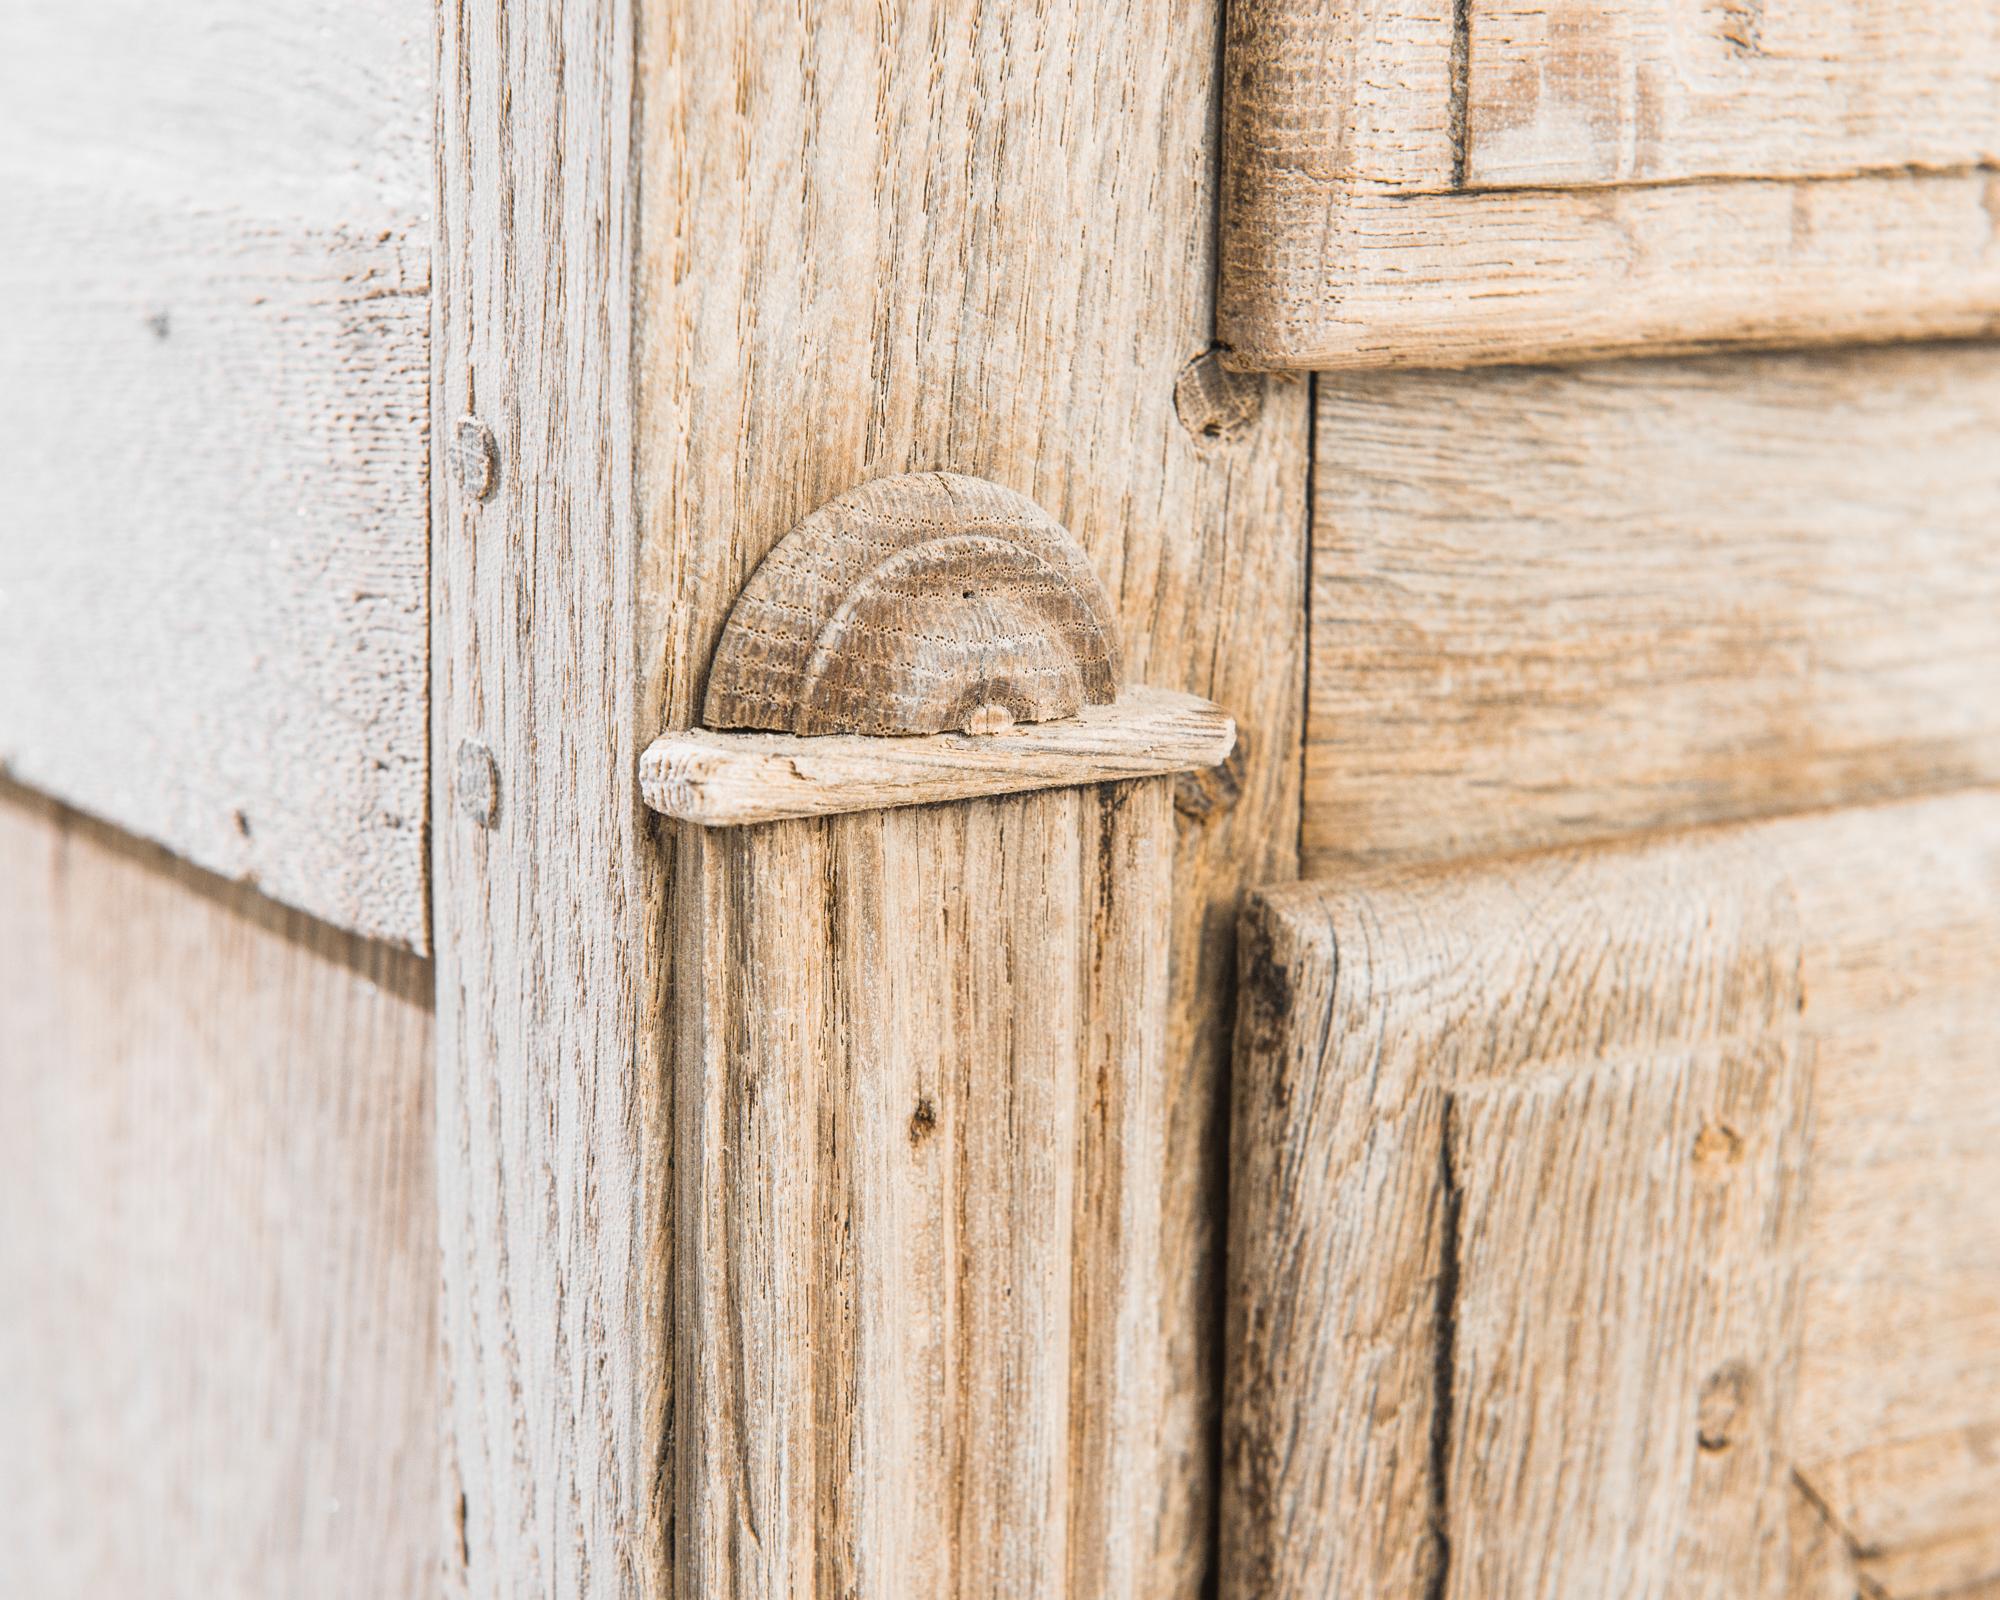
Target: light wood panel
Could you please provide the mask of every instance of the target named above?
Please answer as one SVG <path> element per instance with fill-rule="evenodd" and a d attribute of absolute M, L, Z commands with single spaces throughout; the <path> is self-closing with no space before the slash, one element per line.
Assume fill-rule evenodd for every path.
<path fill-rule="evenodd" d="M 1969 0 L 1586 0 L 1539 6 L 1531 0 L 1472 0 L 1465 17 L 1464 182 L 1474 187 L 1676 182 L 1724 177 L 1821 178 L 1871 171 L 1967 169 L 1993 165 L 2000 156 L 2000 12 Z"/>
<path fill-rule="evenodd" d="M 2000 1485 L 1988 1439 L 2000 1411 L 2000 1149 L 1995 1027 L 2000 981 L 2000 791 L 1958 795 L 1556 852 L 1365 873 L 1268 892 L 1250 912 L 1234 1107 L 1224 1585 L 1243 1597 L 1429 1591 L 1454 1596 L 1566 1593 L 1601 1583 L 1626 1594 L 1791 1595 L 1855 1569 L 1893 1593 L 1957 1592 L 2000 1576 L 1991 1559 Z M 1837 1540 L 1830 1554 L 1789 1500 L 1794 1475 Z"/>
<path fill-rule="evenodd" d="M 347 936 L 175 862 L 8 785 L 0 785 L 0 1141 L 0 1417 L 0 1592 L 49 1600 L 135 1594 L 189 1600 L 221 1595 L 426 1595 L 436 1592 L 443 1507 L 437 1458 L 436 1249 L 432 1193 L 430 968 L 412 956 Z"/>
<path fill-rule="evenodd" d="M 1218 11 L 1209 0 L 1046 5 L 1033 15 L 942 0 L 897 7 L 661 6 L 644 12 L 639 462 L 645 734 L 694 725 L 715 643 L 749 573 L 784 532 L 833 496 L 885 473 L 939 468 L 987 478 L 1028 496 L 1078 537 L 1116 606 L 1131 681 L 1201 694 L 1233 714 L 1244 733 L 1236 780 L 1190 790 L 1172 918 L 1161 1295 L 1152 1336 L 1166 1344 L 1160 1427 L 1163 1474 L 1140 1524 L 1156 1543 L 1142 1593 L 1198 1593 L 1211 1545 L 1221 1113 L 1235 901 L 1242 885 L 1294 872 L 1302 663 L 1305 399 L 1301 384 L 1251 381 L 1226 426 L 1184 425 L 1173 402 L 1177 379 L 1211 339 Z"/>
<path fill-rule="evenodd" d="M 0 65 L 0 371 L 0 437 L 0 763 L 17 777 L 335 924 L 425 948 L 426 438 L 433 20 L 420 0 L 362 0 L 330 27 L 318 6 L 213 0 L 171 7 L 91 0 L 18 9 Z"/>
<path fill-rule="evenodd" d="M 661 861 L 640 821 L 632 391 L 634 7 L 611 3 L 542 8 L 479 0 L 443 16 L 432 434 L 456 437 L 469 416 L 471 473 L 433 477 L 432 704 L 439 1015 L 438 1142 L 449 1487 L 459 1524 L 443 1531 L 454 1583 L 473 1595 L 657 1597 L 667 1586 L 671 1128 L 662 1044 L 668 1007 L 653 959 Z"/>
<path fill-rule="evenodd" d="M 700 1595 L 1145 1595 L 1161 1483 L 1160 1229 L 1173 816 L 1170 779 L 1154 780 L 751 829 L 679 831 L 678 971 L 702 976 L 679 991 L 680 1431 L 682 1582 Z"/>
<path fill-rule="evenodd" d="M 1973 3 L 1811 5 L 1807 0 L 1576 0 L 1540 7 L 1511 0 L 1249 0 L 1229 9 L 1220 335 L 1235 362 L 1258 368 L 1447 365 L 1716 346 L 1966 335 L 2000 326 L 2000 253 L 1993 244 L 1995 114 L 2000 47 L 1990 9 Z"/>
<path fill-rule="evenodd" d="M 1330 377 L 1320 381 L 1304 844 L 1310 871 L 1324 874 L 1368 862 L 1508 849 L 1915 792 L 2000 777 L 2000 486 L 1990 443 L 2000 429 L 2000 352 L 1982 345 L 1470 373 Z"/>

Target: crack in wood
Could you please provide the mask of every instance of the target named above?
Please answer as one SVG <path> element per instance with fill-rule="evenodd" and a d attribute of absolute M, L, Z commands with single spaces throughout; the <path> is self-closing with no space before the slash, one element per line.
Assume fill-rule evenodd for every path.
<path fill-rule="evenodd" d="M 1456 1096 L 1445 1096 L 1439 1142 L 1439 1169 L 1441 1220 L 1440 1256 L 1436 1287 L 1433 1400 L 1429 1469 L 1430 1517 L 1435 1561 L 1427 1589 L 1427 1600 L 1443 1600 L 1449 1589 L 1452 1554 L 1449 1519 L 1449 1470 L 1454 1418 L 1457 1319 L 1460 1282 L 1460 1247 L 1464 1197 L 1455 1162 Z"/>

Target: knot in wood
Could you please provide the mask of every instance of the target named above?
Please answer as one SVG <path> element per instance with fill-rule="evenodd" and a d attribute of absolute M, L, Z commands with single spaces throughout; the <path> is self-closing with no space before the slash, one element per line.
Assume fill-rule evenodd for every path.
<path fill-rule="evenodd" d="M 703 713 L 706 726 L 808 734 L 851 733 L 890 735 L 1001 731 L 1011 725 L 1072 717 L 1087 705 L 1109 705 L 1119 694 L 1120 653 L 1110 602 L 1080 546 L 1062 526 L 1024 496 L 983 480 L 938 472 L 881 478 L 839 496 L 802 521 L 768 554 L 739 597 L 712 662 Z"/>

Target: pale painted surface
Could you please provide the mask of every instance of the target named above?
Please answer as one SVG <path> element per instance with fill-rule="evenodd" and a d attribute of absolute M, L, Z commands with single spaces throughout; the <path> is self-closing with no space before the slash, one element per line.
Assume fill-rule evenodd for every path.
<path fill-rule="evenodd" d="M 421 949 L 427 941 L 424 889 L 428 335 L 433 17 L 421 0 L 368 0 L 338 8 L 215 0 L 171 7 L 93 0 L 81 5 L 13 7 L 0 65 L 0 399 L 0 770 L 336 924 Z"/>
<path fill-rule="evenodd" d="M 0 784 L 0 1316 L 0 1592 L 13 1600 L 264 1600 L 428 1600 L 439 1592 L 449 1521 L 439 1449 L 430 964 L 283 909 L 12 787 Z"/>

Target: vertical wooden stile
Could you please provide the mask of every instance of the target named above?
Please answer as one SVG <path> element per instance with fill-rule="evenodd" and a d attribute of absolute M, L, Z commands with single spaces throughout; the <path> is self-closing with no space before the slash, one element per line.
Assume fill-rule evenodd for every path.
<path fill-rule="evenodd" d="M 1028 495 L 1075 533 L 1112 595 L 1134 680 L 1212 697 L 1243 724 L 1243 748 L 1226 779 L 1179 814 L 1170 978 L 1158 1327 L 1168 1366 L 1159 1390 L 1163 1480 L 1145 1501 L 1146 1593 L 1200 1595 L 1212 1547 L 1222 1129 L 1237 900 L 1244 887 L 1297 873 L 1307 422 L 1304 383 L 1244 379 L 1222 419 L 1176 409 L 1178 379 L 1212 356 L 1220 5 L 1214 0 L 1058 0 L 1033 14 L 923 0 L 889 8 L 673 3 L 642 7 L 640 51 L 641 288 L 638 351 L 642 662 L 648 732 L 696 724 L 717 639 L 743 583 L 781 534 L 830 496 L 885 473 L 938 469 L 977 474 Z"/>
<path fill-rule="evenodd" d="M 663 1592 L 668 1544 L 668 1133 L 660 1038 L 664 1015 L 648 928 L 659 899 L 660 861 L 640 823 L 632 395 L 634 7 L 603 0 L 544 7 L 469 0 L 440 12 L 438 247 L 434 264 L 432 435 L 442 463 L 464 417 L 492 440 L 490 461 L 434 474 L 432 570 L 432 813 L 438 1013 L 438 1143 L 450 1524 L 440 1532 L 449 1571 L 468 1594 L 654 1597 Z M 474 796 L 454 790 L 457 772 L 482 777 Z"/>
<path fill-rule="evenodd" d="M 680 1072 L 680 1472 L 685 1592 L 716 1595 L 947 1593 L 1098 1596 L 1142 1593 L 1146 1498 L 1157 1492 L 1159 1232 L 1172 841 L 1171 780 L 1153 780 L 677 835 L 676 972 L 701 978 L 676 994 Z"/>

